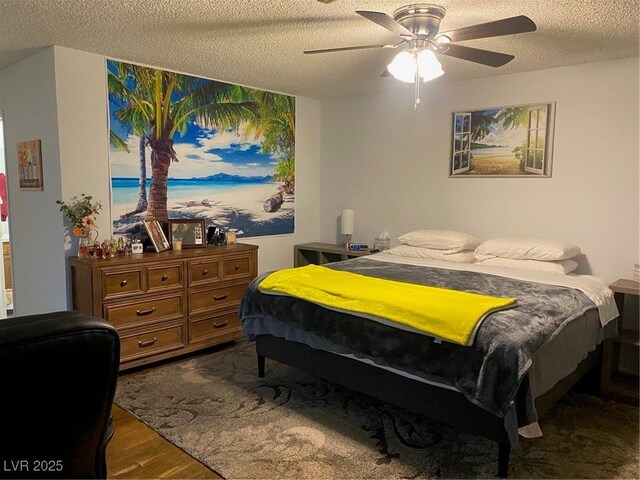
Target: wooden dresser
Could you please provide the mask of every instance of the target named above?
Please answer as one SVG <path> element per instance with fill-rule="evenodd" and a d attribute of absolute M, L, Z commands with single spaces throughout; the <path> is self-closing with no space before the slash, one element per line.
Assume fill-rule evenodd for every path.
<path fill-rule="evenodd" d="M 257 274 L 257 246 L 238 243 L 224 246 L 117 257 L 109 259 L 70 259 L 73 308 L 83 313 L 103 317 L 118 329 L 121 340 L 121 370 L 149 363 L 243 337 L 237 313 L 246 286 Z"/>

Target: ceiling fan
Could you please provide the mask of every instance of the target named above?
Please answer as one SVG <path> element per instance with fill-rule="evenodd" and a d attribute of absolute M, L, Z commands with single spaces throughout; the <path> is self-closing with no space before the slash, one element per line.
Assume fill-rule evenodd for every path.
<path fill-rule="evenodd" d="M 313 54 L 377 48 L 393 49 L 404 46 L 403 51 L 399 53 L 389 65 L 383 76 L 390 74 L 402 81 L 415 84 L 415 107 L 420 103 L 419 92 L 420 77 L 425 82 L 441 76 L 444 72 L 435 54 L 445 55 L 493 67 L 500 67 L 513 60 L 514 56 L 460 45 L 456 43 L 476 39 L 530 32 L 537 30 L 536 24 L 526 16 L 522 15 L 439 33 L 440 24 L 447 10 L 436 4 L 413 4 L 398 8 L 391 17 L 385 13 L 372 11 L 356 11 L 356 13 L 392 32 L 401 39 L 395 44 L 380 44 L 310 50 L 303 52 L 307 54 Z"/>

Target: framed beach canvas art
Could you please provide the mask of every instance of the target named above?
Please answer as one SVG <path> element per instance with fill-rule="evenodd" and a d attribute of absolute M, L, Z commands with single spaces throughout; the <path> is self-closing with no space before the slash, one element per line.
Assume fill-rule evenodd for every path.
<path fill-rule="evenodd" d="M 149 67 L 107 59 L 111 192 L 111 211 L 114 235 L 134 235 L 141 231 L 143 219 L 154 218 L 164 225 L 170 220 L 202 219 L 207 227 L 213 225 L 243 238 L 294 233 L 295 199 L 295 101 L 294 97 Z M 265 202 L 274 196 L 283 200 L 277 209 L 264 208 Z"/>
<path fill-rule="evenodd" d="M 455 112 L 453 116 L 452 150 L 450 160 L 450 177 L 550 177 L 551 173 L 555 102 Z"/>

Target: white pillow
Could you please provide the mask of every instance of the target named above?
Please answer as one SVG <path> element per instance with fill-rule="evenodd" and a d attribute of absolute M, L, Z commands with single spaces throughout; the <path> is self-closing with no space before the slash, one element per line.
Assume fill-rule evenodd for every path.
<path fill-rule="evenodd" d="M 485 241 L 477 247 L 475 252 L 477 260 L 483 260 L 487 258 L 496 257 L 527 260 L 554 261 L 567 259 L 571 258 L 581 253 L 580 249 L 577 245 L 567 244 L 552 240 L 524 238 L 510 237 L 502 237 Z"/>
<path fill-rule="evenodd" d="M 493 257 L 478 262 L 479 265 L 498 267 L 503 268 L 525 270 L 532 270 L 555 273 L 562 274 L 567 274 L 575 271 L 578 266 L 578 263 L 569 259 L 557 261 L 522 260 L 515 259 L 501 258 Z"/>
<path fill-rule="evenodd" d="M 401 243 L 417 247 L 422 247 L 440 250 L 445 250 L 450 253 L 454 253 L 466 250 L 473 250 L 481 243 L 476 237 L 462 232 L 441 230 L 417 230 L 406 233 L 398 238 Z"/>
<path fill-rule="evenodd" d="M 474 263 L 475 259 L 474 252 L 470 250 L 450 253 L 444 250 L 432 249 L 421 247 L 416 247 L 408 245 L 400 245 L 385 251 L 384 253 L 391 254 L 403 257 L 416 258 L 420 258 L 440 260 L 458 263 Z"/>

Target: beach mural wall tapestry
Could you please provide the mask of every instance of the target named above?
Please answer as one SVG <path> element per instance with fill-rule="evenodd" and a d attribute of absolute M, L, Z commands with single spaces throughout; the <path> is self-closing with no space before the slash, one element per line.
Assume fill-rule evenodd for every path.
<path fill-rule="evenodd" d="M 551 171 L 555 107 L 555 102 L 548 103 L 494 108 L 470 111 L 453 112 L 452 151 L 450 161 L 450 177 L 471 177 L 512 177 L 516 176 L 539 177 L 551 177 Z"/>
<path fill-rule="evenodd" d="M 295 193 L 295 98 L 289 96 L 168 71 L 107 59 L 107 74 L 110 141 L 111 213 L 114 235 L 138 235 L 143 229 L 143 220 L 156 220 L 165 225 L 169 219 L 204 219 L 207 227 L 215 224 L 243 238 L 294 233 Z"/>

